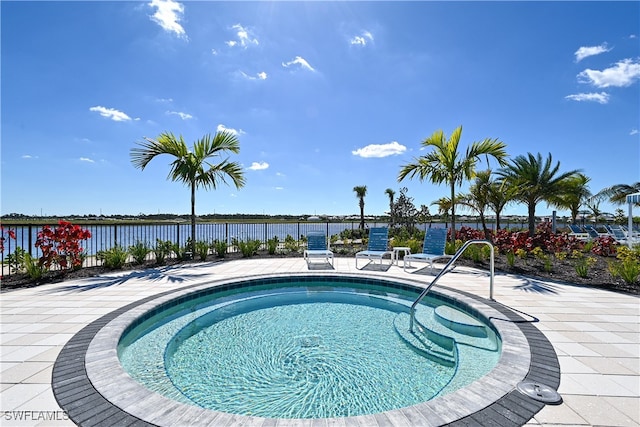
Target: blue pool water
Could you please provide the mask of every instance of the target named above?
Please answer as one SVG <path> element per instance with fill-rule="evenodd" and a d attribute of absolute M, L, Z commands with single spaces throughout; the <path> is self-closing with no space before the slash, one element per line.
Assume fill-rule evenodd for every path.
<path fill-rule="evenodd" d="M 444 302 L 432 299 L 419 306 L 416 319 L 425 329 L 425 333 L 408 334 L 408 312 L 416 293 L 371 284 L 315 283 L 286 283 L 278 288 L 272 284 L 225 291 L 195 298 L 170 306 L 132 328 L 122 337 L 119 347 L 119 357 L 126 371 L 149 389 L 179 401 L 223 412 L 272 418 L 320 418 L 354 416 L 381 412 L 417 404 L 465 386 L 488 373 L 498 361 L 501 345 L 492 328 L 485 327 L 486 333 L 468 335 L 442 323 L 434 309 Z M 460 316 L 469 318 L 469 313 L 459 312 Z"/>

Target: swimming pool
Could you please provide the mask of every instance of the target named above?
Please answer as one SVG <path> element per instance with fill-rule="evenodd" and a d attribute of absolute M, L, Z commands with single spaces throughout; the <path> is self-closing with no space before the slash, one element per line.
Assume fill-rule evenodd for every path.
<path fill-rule="evenodd" d="M 415 289 L 425 285 L 397 277 L 393 280 L 381 275 L 345 274 L 314 272 L 306 274 L 256 276 L 244 279 L 224 279 L 157 294 L 123 307 L 96 320 L 72 337 L 62 350 L 54 365 L 52 386 L 56 399 L 60 405 L 79 426 L 90 420 L 90 426 L 100 422 L 107 424 L 136 422 L 142 425 L 289 425 L 281 419 L 236 415 L 190 405 L 149 390 L 124 371 L 118 357 L 117 349 L 123 335 L 168 306 L 176 306 L 193 297 L 195 293 L 205 294 L 245 287 L 250 281 L 259 280 L 269 287 L 269 282 L 309 280 L 319 276 L 330 279 L 362 281 L 365 285 L 381 285 L 399 288 Z M 486 319 L 502 339 L 502 347 L 497 365 L 487 374 L 471 384 L 451 393 L 408 407 L 372 414 L 324 420 L 333 425 L 456 425 L 481 424 L 492 418 L 503 425 L 522 425 L 544 406 L 515 390 L 516 384 L 525 379 L 536 379 L 556 386 L 559 382 L 559 369 L 553 349 L 544 336 L 524 318 L 495 302 L 442 286 L 431 292 L 454 306 L 464 307 L 464 312 Z M 301 420 L 291 420 L 296 425 L 313 425 L 317 419 Z"/>
<path fill-rule="evenodd" d="M 270 418 L 334 418 L 378 413 L 421 403 L 468 385 L 490 371 L 499 359 L 500 341 L 493 329 L 443 300 L 433 298 L 418 307 L 417 319 L 426 332 L 414 334 L 408 332 L 408 312 L 419 290 L 361 280 L 316 277 L 310 280 L 263 284 L 261 280 L 246 281 L 243 287 L 232 290 L 219 289 L 216 293 L 193 294 L 190 299 L 161 311 L 123 334 L 118 353 L 123 366 L 130 375 L 150 389 L 167 397 L 217 411 Z M 476 328 L 461 333 L 450 322 Z"/>

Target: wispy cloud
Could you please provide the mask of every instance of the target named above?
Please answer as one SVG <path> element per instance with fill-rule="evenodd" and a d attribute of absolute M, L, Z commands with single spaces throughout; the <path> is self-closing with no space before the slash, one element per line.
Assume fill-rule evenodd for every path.
<path fill-rule="evenodd" d="M 88 109 L 93 112 L 98 112 L 101 116 L 106 117 L 114 121 L 130 121 L 133 119 L 125 113 L 121 111 L 111 108 L 100 106 L 95 106 Z M 135 119 L 138 120 L 140 119 Z"/>
<path fill-rule="evenodd" d="M 254 76 L 249 75 L 242 71 L 239 71 L 239 74 L 244 78 L 248 80 L 266 80 L 268 76 L 266 72 L 260 72 L 258 73 Z"/>
<path fill-rule="evenodd" d="M 284 187 L 274 187 L 275 190 L 284 190 Z"/>
<path fill-rule="evenodd" d="M 174 33 L 179 37 L 187 39 L 188 38 L 184 29 L 180 23 L 184 10 L 184 5 L 178 2 L 171 0 L 152 0 L 148 5 L 153 8 L 157 8 L 155 12 L 151 17 L 151 19 L 160 25 L 166 32 Z"/>
<path fill-rule="evenodd" d="M 602 92 L 598 93 L 590 92 L 592 93 L 578 93 L 571 95 L 565 96 L 565 99 L 569 99 L 573 101 L 583 101 L 596 102 L 600 104 L 608 104 L 610 95 L 606 92 Z"/>
<path fill-rule="evenodd" d="M 611 50 L 611 48 L 608 48 L 607 43 L 603 43 L 603 44 L 596 46 L 581 47 L 574 53 L 576 62 L 580 62 L 583 59 L 592 56 L 607 52 Z"/>
<path fill-rule="evenodd" d="M 360 34 L 362 35 L 357 35 L 350 39 L 350 43 L 351 45 L 362 46 L 366 46 L 369 42 L 373 42 L 374 39 L 372 34 L 368 31 L 364 31 Z"/>
<path fill-rule="evenodd" d="M 599 88 L 614 87 L 625 87 L 629 86 L 636 80 L 640 79 L 640 59 L 634 59 L 628 58 L 618 62 L 611 67 L 601 71 L 597 70 L 587 69 L 578 74 L 578 80 L 582 83 L 587 83 Z"/>
<path fill-rule="evenodd" d="M 283 67 L 288 68 L 293 67 L 293 66 L 308 70 L 309 71 L 315 71 L 315 69 L 303 58 L 297 55 L 294 59 L 288 62 L 283 62 L 282 65 Z"/>
<path fill-rule="evenodd" d="M 258 39 L 252 35 L 248 29 L 239 24 L 234 24 L 231 28 L 236 31 L 236 35 L 237 39 L 227 41 L 226 43 L 229 47 L 233 47 L 238 46 L 246 49 L 249 45 L 258 45 L 259 43 Z"/>
<path fill-rule="evenodd" d="M 39 156 L 34 156 L 27 154 L 23 155 L 20 157 L 23 159 L 29 160 L 32 159 L 37 159 L 38 157 Z"/>
<path fill-rule="evenodd" d="M 406 147 L 402 145 L 395 141 L 392 142 L 385 144 L 371 144 L 353 151 L 352 150 L 352 154 L 358 156 L 365 158 L 381 158 L 404 153 L 406 151 Z"/>
<path fill-rule="evenodd" d="M 252 162 L 251 166 L 248 167 L 249 170 L 264 170 L 268 168 L 269 168 L 269 164 L 265 162 Z"/>
<path fill-rule="evenodd" d="M 607 92 L 601 92 L 599 93 L 583 93 L 573 94 L 565 96 L 565 100 L 566 99 L 577 101 L 597 102 L 601 104 L 607 104 L 609 100 L 610 96 Z"/>
<path fill-rule="evenodd" d="M 188 120 L 193 118 L 193 116 L 187 113 L 174 111 L 167 111 L 166 114 L 169 115 L 175 115 L 179 116 L 182 120 Z"/>
<path fill-rule="evenodd" d="M 632 129 L 629 135 L 633 136 L 634 135 L 635 135 L 639 133 L 638 129 Z"/>
<path fill-rule="evenodd" d="M 78 159 L 82 162 L 91 163 L 95 163 L 95 161 L 89 158 L 85 157 L 81 157 Z"/>
<path fill-rule="evenodd" d="M 211 54 L 215 56 L 218 55 L 218 51 L 214 48 L 211 49 Z"/>
<path fill-rule="evenodd" d="M 242 130 L 237 130 L 233 128 L 228 128 L 222 124 L 219 124 L 217 127 L 217 132 L 226 132 L 224 131 L 231 133 L 235 135 L 245 134 L 246 133 Z"/>
<path fill-rule="evenodd" d="M 158 98 L 157 97 L 156 102 L 161 103 L 172 103 L 173 101 L 173 99 L 171 98 Z"/>

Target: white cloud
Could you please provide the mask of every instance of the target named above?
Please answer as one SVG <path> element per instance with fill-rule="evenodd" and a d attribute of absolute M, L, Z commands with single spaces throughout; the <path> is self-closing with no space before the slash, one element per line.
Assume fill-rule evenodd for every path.
<path fill-rule="evenodd" d="M 248 167 L 249 170 L 264 170 L 268 168 L 269 166 L 269 164 L 265 162 L 252 162 L 251 166 Z"/>
<path fill-rule="evenodd" d="M 240 46 L 246 49 L 250 45 L 258 45 L 259 43 L 258 39 L 253 36 L 248 29 L 239 24 L 234 24 L 231 28 L 236 31 L 237 40 L 230 40 L 225 43 L 230 47 Z"/>
<path fill-rule="evenodd" d="M 151 7 L 156 8 L 156 12 L 150 18 L 157 23 L 166 31 L 175 33 L 178 37 L 187 38 L 185 30 L 179 22 L 181 21 L 184 10 L 184 5 L 178 2 L 171 0 L 152 0 L 148 5 Z"/>
<path fill-rule="evenodd" d="M 284 190 L 284 187 L 274 187 L 275 190 Z"/>
<path fill-rule="evenodd" d="M 577 101 L 584 101 L 597 102 L 601 104 L 607 104 L 609 100 L 610 96 L 607 92 L 601 92 L 599 93 L 583 93 L 568 95 L 564 98 L 567 99 Z"/>
<path fill-rule="evenodd" d="M 631 39 L 634 39 L 638 37 L 636 36 L 638 35 L 632 34 L 628 37 Z"/>
<path fill-rule="evenodd" d="M 314 71 L 316 70 L 312 67 L 310 65 L 305 59 L 297 55 L 294 59 L 288 62 L 283 62 L 282 65 L 283 67 L 288 68 L 295 65 L 295 66 L 299 66 L 300 68 L 305 69 L 310 71 Z"/>
<path fill-rule="evenodd" d="M 268 76 L 266 72 L 260 72 L 255 75 L 257 76 L 251 76 L 242 71 L 239 71 L 239 74 L 244 78 L 248 80 L 266 80 Z"/>
<path fill-rule="evenodd" d="M 582 83 L 588 83 L 600 88 L 612 87 L 625 87 L 629 86 L 636 80 L 640 79 L 640 59 L 634 60 L 629 58 L 618 62 L 613 66 L 602 71 L 587 69 L 578 74 L 578 80 Z"/>
<path fill-rule="evenodd" d="M 156 102 L 161 103 L 172 103 L 173 101 L 173 99 L 171 98 L 158 98 L 157 97 Z"/>
<path fill-rule="evenodd" d="M 39 157 L 35 156 L 34 156 L 27 154 L 21 156 L 22 159 L 27 159 L 27 160 L 36 158 L 36 159 Z"/>
<path fill-rule="evenodd" d="M 169 115 L 177 115 L 183 120 L 188 120 L 193 118 L 193 116 L 187 113 L 174 111 L 167 111 L 166 114 Z"/>
<path fill-rule="evenodd" d="M 576 62 L 580 62 L 583 59 L 592 56 L 607 52 L 611 50 L 611 48 L 608 48 L 607 44 L 604 43 L 598 46 L 580 47 L 574 54 L 576 58 Z"/>
<path fill-rule="evenodd" d="M 352 154 L 358 156 L 366 158 L 381 158 L 404 153 L 406 151 L 406 147 L 402 145 L 395 141 L 392 142 L 385 144 L 371 144 L 353 151 L 352 150 Z"/>
<path fill-rule="evenodd" d="M 89 158 L 84 157 L 80 157 L 79 160 L 83 162 L 91 163 L 95 163 L 94 160 L 93 160 Z"/>
<path fill-rule="evenodd" d="M 635 135 L 639 133 L 638 129 L 632 129 L 629 135 Z"/>
<path fill-rule="evenodd" d="M 368 43 L 373 41 L 373 36 L 370 32 L 366 31 L 363 31 L 361 35 L 354 36 L 350 41 L 350 45 L 366 46 Z"/>
<path fill-rule="evenodd" d="M 242 130 L 237 130 L 232 128 L 228 128 L 222 124 L 219 124 L 217 127 L 217 132 L 225 132 L 225 131 L 235 135 L 245 134 L 246 133 Z"/>
<path fill-rule="evenodd" d="M 216 49 L 212 48 L 211 50 L 211 54 L 215 56 L 216 55 L 218 55 L 218 51 Z"/>
<path fill-rule="evenodd" d="M 109 118 L 115 121 L 128 121 L 133 120 L 127 114 L 121 111 L 112 108 L 108 108 L 101 106 L 96 106 L 94 107 L 90 107 L 89 110 L 94 112 L 98 112 L 101 116 Z M 140 119 L 135 119 L 138 120 Z"/>

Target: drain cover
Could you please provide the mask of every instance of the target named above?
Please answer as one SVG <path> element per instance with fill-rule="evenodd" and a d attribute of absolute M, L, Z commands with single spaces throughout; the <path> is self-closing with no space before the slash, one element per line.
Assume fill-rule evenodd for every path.
<path fill-rule="evenodd" d="M 546 403 L 559 403 L 562 399 L 558 392 L 554 389 L 547 385 L 535 382 L 529 381 L 523 381 L 517 384 L 517 390 L 523 394 L 536 400 Z"/>

